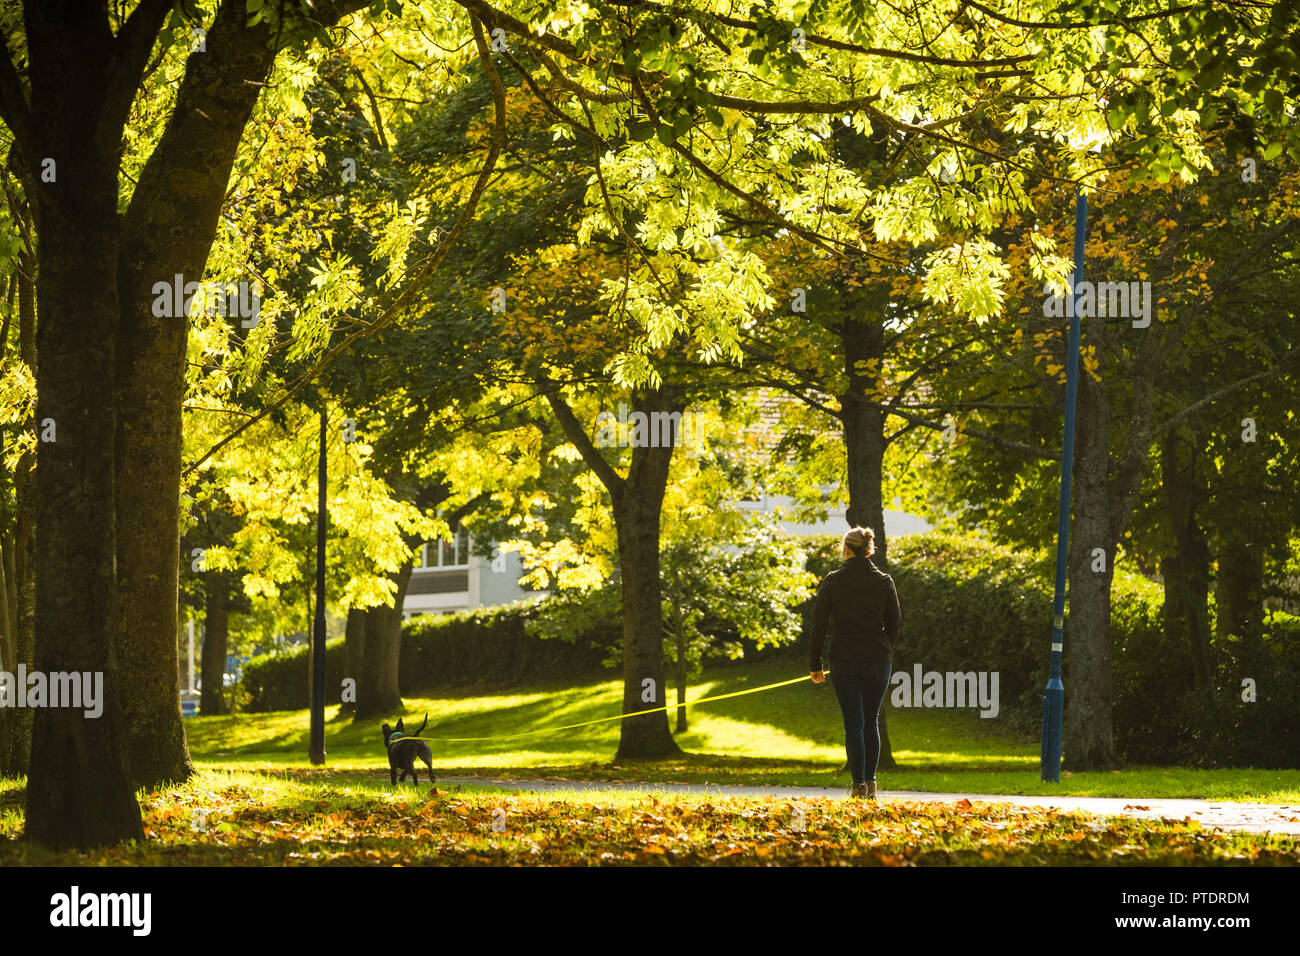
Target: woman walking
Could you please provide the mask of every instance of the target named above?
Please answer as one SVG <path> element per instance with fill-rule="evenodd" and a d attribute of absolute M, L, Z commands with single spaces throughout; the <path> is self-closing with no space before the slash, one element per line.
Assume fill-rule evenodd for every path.
<path fill-rule="evenodd" d="M 815 684 L 825 681 L 821 652 L 829 626 L 834 635 L 828 657 L 831 664 L 831 680 L 842 712 L 848 761 L 853 780 L 852 797 L 876 798 L 876 772 L 880 751 L 878 717 L 891 672 L 893 646 L 897 640 L 901 613 L 893 580 L 869 560 L 874 551 L 874 533 L 870 528 L 854 527 L 842 539 L 843 564 L 825 576 L 816 596 L 811 633 L 811 678 Z"/>

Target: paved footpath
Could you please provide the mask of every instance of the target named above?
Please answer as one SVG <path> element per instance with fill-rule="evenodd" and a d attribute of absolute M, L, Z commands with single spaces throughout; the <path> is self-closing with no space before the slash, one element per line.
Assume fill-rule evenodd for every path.
<path fill-rule="evenodd" d="M 1002 795 L 963 793 L 936 793 L 909 791 L 879 791 L 879 799 L 893 802 L 918 801 L 956 802 L 962 800 L 1007 803 L 1023 806 L 1049 806 L 1092 813 L 1101 816 L 1125 816 L 1147 819 L 1191 819 L 1211 828 L 1259 833 L 1273 833 L 1300 836 L 1300 804 L 1275 804 L 1191 799 Z M 574 781 L 482 778 L 470 777 L 438 777 L 438 783 L 444 785 L 464 784 L 543 793 L 603 788 L 649 793 L 685 793 L 727 796 L 799 798 L 847 798 L 847 788 L 729 785 L 721 784 L 639 783 L 599 781 Z"/>

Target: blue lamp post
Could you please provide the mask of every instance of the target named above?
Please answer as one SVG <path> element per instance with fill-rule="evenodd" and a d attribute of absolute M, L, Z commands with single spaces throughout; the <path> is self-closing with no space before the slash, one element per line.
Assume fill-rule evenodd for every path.
<path fill-rule="evenodd" d="M 1062 679 L 1063 639 L 1072 471 L 1080 337 L 1080 319 L 1077 306 L 1083 276 L 1087 207 L 1086 197 L 1081 188 L 1077 191 L 1074 248 L 1074 270 L 1069 302 L 1070 323 L 1066 367 L 1066 392 L 1060 490 L 1050 666 L 1050 674 L 1044 695 L 1041 755 L 1041 781 L 1060 783 L 1064 695 Z"/>

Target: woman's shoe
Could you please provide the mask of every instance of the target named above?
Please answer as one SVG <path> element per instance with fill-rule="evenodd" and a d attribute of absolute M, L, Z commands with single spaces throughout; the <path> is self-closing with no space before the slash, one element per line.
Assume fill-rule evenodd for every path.
<path fill-rule="evenodd" d="M 865 798 L 873 801 L 877 799 L 877 785 L 875 780 L 872 780 L 862 785 L 863 795 Z"/>
<path fill-rule="evenodd" d="M 866 798 L 868 795 L 867 784 L 863 783 L 864 784 L 854 784 L 851 790 L 850 799 Z"/>

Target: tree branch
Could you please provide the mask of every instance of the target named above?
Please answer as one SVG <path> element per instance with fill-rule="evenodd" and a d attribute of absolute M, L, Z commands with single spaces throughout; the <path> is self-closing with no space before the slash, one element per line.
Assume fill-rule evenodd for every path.
<path fill-rule="evenodd" d="M 159 33 L 170 9 L 176 4 L 176 0 L 140 0 L 114 39 L 112 59 L 108 67 L 108 85 L 105 99 L 114 122 L 124 123 Z"/>
<path fill-rule="evenodd" d="M 571 408 L 560 393 L 558 384 L 545 380 L 550 387 L 544 393 L 566 437 L 576 447 L 584 461 L 598 477 L 614 500 L 621 495 L 626 480 L 609 464 L 584 429 Z"/>
<path fill-rule="evenodd" d="M 1060 461 L 1060 454 L 1051 452 L 975 428 L 966 427 L 960 430 L 964 433 L 1022 453 L 1030 457 L 1042 460 Z M 889 414 L 913 423 L 937 430 L 942 430 L 945 426 L 897 408 L 882 406 Z"/>
<path fill-rule="evenodd" d="M 1084 29 L 1100 26 L 1126 25 L 1156 19 L 1166 18 L 1182 13 L 1209 8 L 1211 4 L 1190 4 L 1152 13 L 1095 22 L 1085 21 L 1035 22 L 1022 20 L 1002 15 L 975 0 L 963 0 L 964 4 L 974 8 L 994 20 L 1008 25 L 1037 30 L 1057 30 Z"/>
<path fill-rule="evenodd" d="M 1216 390 L 1187 406 L 1179 412 L 1155 426 L 1151 430 L 1151 437 L 1154 439 L 1192 415 L 1204 406 L 1210 404 L 1252 382 L 1277 377 L 1284 369 L 1279 365 L 1228 384 Z"/>
<path fill-rule="evenodd" d="M 838 50 L 891 59 L 941 66 L 973 67 L 1011 66 L 1034 59 L 1032 55 L 976 60 L 949 58 L 874 47 L 864 47 L 858 44 L 805 33 L 805 41 L 810 44 Z M 604 0 L 614 6 L 640 7 L 662 11 L 694 22 L 703 17 L 693 11 L 673 6 L 666 6 L 643 0 Z M 754 21 L 714 13 L 711 18 L 724 25 L 760 33 L 760 25 Z"/>
<path fill-rule="evenodd" d="M 33 151 L 34 145 L 28 92 L 18 74 L 10 51 L 7 37 L 0 35 L 0 117 L 13 134 L 25 165 L 31 168 L 34 160 Z"/>

